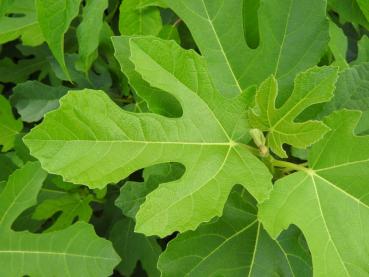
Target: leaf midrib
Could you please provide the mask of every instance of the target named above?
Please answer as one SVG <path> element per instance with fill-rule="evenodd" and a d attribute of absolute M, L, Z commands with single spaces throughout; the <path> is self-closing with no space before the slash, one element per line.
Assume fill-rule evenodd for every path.
<path fill-rule="evenodd" d="M 80 254 L 63 252 L 42 251 L 41 251 L 21 250 L 0 250 L 0 255 L 3 254 L 7 255 L 12 254 L 22 255 L 26 254 L 35 255 L 42 255 L 59 256 L 77 258 L 90 259 L 94 259 L 109 260 L 116 261 L 116 259 L 107 257 L 99 256 L 84 255 Z"/>

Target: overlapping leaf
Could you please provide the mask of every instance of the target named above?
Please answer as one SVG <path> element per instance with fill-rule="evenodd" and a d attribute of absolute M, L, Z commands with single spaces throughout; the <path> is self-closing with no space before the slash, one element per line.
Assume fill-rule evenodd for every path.
<path fill-rule="evenodd" d="M 369 238 L 369 203 L 368 199 L 369 191 L 369 136 L 357 136 L 353 133 L 361 112 L 344 110 L 334 113 L 325 119 L 325 123 L 332 129 L 320 142 L 314 145 L 309 153 L 309 168 L 278 180 L 269 200 L 262 204 L 259 217 L 270 234 L 275 237 L 290 224 L 295 224 L 301 229 L 305 236 L 312 254 L 314 272 L 314 276 L 366 276 L 368 272 L 368 262 L 369 256 L 367 251 Z"/>
<path fill-rule="evenodd" d="M 276 101 L 278 94 L 278 83 L 274 76 L 269 78 L 261 84 L 256 94 L 256 106 L 249 115 L 250 123 L 253 127 L 268 132 L 267 138 L 269 147 L 280 157 L 287 157 L 286 153 L 281 146 L 285 143 L 300 148 L 305 148 L 321 139 L 325 133 L 329 130 L 323 123 L 315 121 L 299 122 L 294 121 L 306 108 L 315 104 L 329 101 L 333 96 L 335 85 L 337 78 L 337 68 L 331 67 L 323 67 L 321 68 L 315 67 L 298 75 L 295 81 L 294 89 L 291 95 L 281 107 L 276 108 Z"/>
<path fill-rule="evenodd" d="M 295 228 L 291 229 L 274 242 L 263 229 L 257 219 L 257 211 L 254 200 L 239 187 L 232 192 L 226 205 L 223 215 L 209 223 L 202 224 L 196 231 L 190 231 L 180 235 L 169 243 L 166 250 L 160 257 L 158 265 L 163 277 L 186 276 L 274 276 L 311 276 L 311 269 L 309 253 L 302 246 L 299 241 L 300 232 Z"/>
<path fill-rule="evenodd" d="M 34 234 L 27 232 L 15 232 L 11 230 L 11 226 L 15 220 L 23 211 L 36 203 L 36 198 L 39 191 L 46 176 L 46 172 L 41 169 L 38 162 L 28 163 L 22 168 L 14 172 L 10 177 L 6 186 L 0 195 L 0 275 L 17 277 L 26 275 L 33 276 L 65 276 L 66 272 L 70 276 L 106 276 L 112 273 L 112 270 L 119 260 L 110 243 L 96 236 L 92 227 L 87 224 L 80 223 L 62 231 L 45 234 Z"/>
<path fill-rule="evenodd" d="M 77 16 L 79 12 L 79 7 L 82 0 L 36 0 L 37 18 L 41 29 L 46 41 L 49 46 L 51 51 L 62 68 L 63 72 L 69 77 L 68 71 L 65 63 L 64 56 L 64 35 L 67 31 L 73 19 Z"/>
<path fill-rule="evenodd" d="M 260 36 L 260 43 L 256 49 L 249 48 L 245 40 L 244 33 L 255 31 L 244 30 L 244 21 L 243 14 L 249 7 L 244 5 L 244 0 L 163 0 L 166 4 L 184 20 L 189 27 L 202 53 L 207 59 L 211 75 L 218 90 L 225 95 L 237 95 L 251 85 L 258 85 L 273 73 L 279 82 L 283 101 L 288 95 L 288 91 L 292 86 L 296 74 L 314 65 L 319 61 L 328 41 L 328 23 L 326 19 L 326 2 L 319 0 L 261 0 L 258 12 L 258 26 L 249 26 L 259 30 Z"/>
<path fill-rule="evenodd" d="M 38 220 L 46 220 L 50 218 L 57 213 L 61 213 L 49 228 L 47 228 L 47 232 L 58 230 L 62 230 L 71 225 L 76 221 L 81 221 L 88 222 L 90 219 L 92 214 L 92 210 L 90 206 L 90 202 L 94 199 L 92 195 L 87 195 L 85 198 L 77 193 L 70 193 L 55 199 L 47 199 L 38 205 L 33 213 L 32 218 Z"/>
<path fill-rule="evenodd" d="M 325 104 L 322 109 L 324 109 L 320 113 L 320 117 L 327 115 L 336 110 L 343 109 L 343 108 L 359 110 L 363 111 L 363 116 L 356 130 L 359 134 L 368 131 L 369 131 L 369 125 L 367 120 L 369 113 L 369 63 L 362 63 L 362 64 L 353 66 L 341 73 L 337 82 L 336 89 L 334 93 L 334 96 L 330 102 Z"/>
<path fill-rule="evenodd" d="M 143 172 L 144 182 L 137 182 L 129 181 L 124 184 L 120 191 L 120 195 L 115 202 L 115 205 L 120 208 L 125 216 L 135 219 L 135 217 L 139 208 L 144 202 L 147 195 L 151 192 L 157 188 L 160 183 L 164 183 L 176 180 L 182 176 L 184 172 L 184 168 L 180 164 L 171 163 L 167 164 L 162 164 L 147 168 Z"/>
<path fill-rule="evenodd" d="M 4 96 L 0 95 L 0 146 L 2 146 L 2 151 L 4 152 L 9 150 L 13 148 L 16 135 L 22 130 L 23 126 L 21 120 L 16 120 L 12 112 L 11 106 L 8 100 Z"/>
<path fill-rule="evenodd" d="M 39 121 L 48 112 L 55 109 L 59 106 L 59 99 L 68 92 L 68 88 L 60 86 L 58 87 L 49 86 L 36 81 L 27 81 L 27 82 L 19 84 L 14 88 L 14 92 L 11 98 L 11 102 L 21 116 L 22 120 L 26 122 L 30 122 Z"/>
<path fill-rule="evenodd" d="M 60 109 L 47 115 L 44 121 L 25 137 L 25 141 L 34 156 L 38 158 L 48 171 L 62 175 L 66 180 L 95 187 L 103 187 L 108 183 L 119 181 L 138 169 L 165 162 L 180 162 L 186 167 L 186 171 L 180 180 L 162 184 L 148 196 L 137 215 L 137 231 L 150 235 L 154 234 L 164 236 L 177 230 L 182 231 L 196 228 L 199 224 L 221 214 L 229 193 L 235 184 L 242 184 L 260 202 L 267 197 L 271 187 L 270 180 L 271 176 L 267 169 L 256 157 L 251 154 L 245 144 L 249 141 L 246 114 L 249 95 L 244 94 L 231 99 L 224 98 L 213 87 L 204 60 L 192 51 L 185 51 L 173 42 L 152 38 L 115 38 L 115 40 L 128 40 L 131 55 L 130 59 L 144 79 L 152 85 L 173 95 L 181 103 L 183 114 L 181 118 L 168 118 L 154 114 L 134 114 L 121 110 L 102 92 L 85 91 L 71 92 L 61 100 Z"/>
<path fill-rule="evenodd" d="M 83 10 L 83 20 L 77 29 L 77 35 L 79 47 L 79 59 L 77 62 L 76 67 L 80 70 L 87 73 L 91 66 L 93 62 L 98 56 L 97 49 L 99 45 L 100 39 L 100 34 L 102 30 L 103 26 L 103 19 L 104 11 L 108 5 L 108 0 L 88 0 Z"/>
<path fill-rule="evenodd" d="M 134 233 L 134 220 L 127 218 L 123 218 L 115 223 L 110 233 L 110 240 L 112 241 L 115 248 L 122 258 L 122 262 L 116 268 L 120 273 L 126 276 L 131 276 L 139 260 L 142 266 L 150 277 L 161 276 L 157 268 L 157 260 L 162 250 L 154 237 L 146 237 L 141 234 Z"/>

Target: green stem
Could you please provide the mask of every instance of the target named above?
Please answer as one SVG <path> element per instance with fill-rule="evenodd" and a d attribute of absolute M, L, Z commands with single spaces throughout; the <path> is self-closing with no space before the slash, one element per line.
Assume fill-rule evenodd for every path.
<path fill-rule="evenodd" d="M 272 161 L 271 159 L 271 164 L 275 167 L 285 168 L 298 171 L 308 171 L 308 168 L 307 168 L 301 164 L 296 164 L 284 161 L 277 160 L 273 159 Z"/>

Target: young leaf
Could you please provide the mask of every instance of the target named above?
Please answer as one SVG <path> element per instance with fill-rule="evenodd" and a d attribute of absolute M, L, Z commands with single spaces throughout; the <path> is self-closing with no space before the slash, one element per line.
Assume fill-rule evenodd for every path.
<path fill-rule="evenodd" d="M 291 95 L 281 107 L 277 108 L 276 103 L 278 92 L 278 83 L 274 76 L 271 77 L 262 83 L 259 88 L 256 95 L 256 106 L 249 114 L 250 123 L 253 127 L 264 131 L 268 131 L 267 139 L 268 145 L 274 153 L 281 157 L 287 157 L 286 153 L 281 146 L 285 143 L 300 148 L 305 148 L 321 139 L 325 133 L 329 130 L 323 123 L 315 121 L 299 122 L 294 121 L 305 109 L 314 104 L 326 102 L 332 98 L 335 85 L 338 75 L 337 68 L 331 67 L 321 67 L 323 68 L 314 67 L 297 76 L 295 82 L 294 89 Z"/>
<path fill-rule="evenodd" d="M 55 109 L 59 107 L 59 99 L 67 93 L 68 89 L 67 87 L 59 86 L 60 87 L 53 86 L 49 86 L 41 83 L 37 81 L 27 81 L 27 82 L 19 84 L 14 88 L 14 92 L 11 98 L 11 102 L 21 116 L 22 120 L 26 122 L 32 122 L 39 121 L 48 112 Z"/>
<path fill-rule="evenodd" d="M 2 146 L 2 151 L 5 152 L 13 148 L 16 135 L 23 129 L 23 125 L 21 120 L 16 120 L 12 112 L 12 109 L 8 100 L 4 96 L 0 95 L 0 146 Z"/>
<path fill-rule="evenodd" d="M 77 29 L 77 36 L 79 48 L 79 59 L 76 64 L 76 68 L 81 71 L 87 73 L 95 59 L 96 59 L 98 55 L 97 50 L 100 40 L 100 33 L 103 27 L 103 18 L 104 12 L 108 5 L 108 0 L 88 0 L 85 7 L 83 9 L 83 14 L 82 16 L 83 20 Z"/>
<path fill-rule="evenodd" d="M 161 252 L 161 248 L 153 237 L 146 237 L 141 234 L 134 233 L 134 222 L 132 219 L 124 218 L 115 223 L 110 233 L 109 237 L 118 253 L 122 258 L 122 262 L 117 267 L 118 271 L 125 276 L 131 276 L 139 260 L 141 262 L 142 266 L 150 277 L 161 276 L 157 268 L 157 261 Z"/>
<path fill-rule="evenodd" d="M 0 11 L 0 44 L 2 44 L 16 39 L 20 37 L 24 45 L 35 46 L 41 44 L 44 40 L 40 27 L 37 20 L 34 1 L 24 0 L 16 0 L 14 1 L 6 1 L 5 3 L 1 2 Z M 15 14 L 19 16 L 10 16 L 11 14 Z M 1 11 L 3 8 L 3 12 Z"/>
<path fill-rule="evenodd" d="M 156 234 L 164 236 L 178 230 L 183 231 L 196 228 L 199 224 L 221 214 L 225 201 L 234 184 L 242 184 L 259 201 L 263 201 L 269 195 L 271 175 L 265 165 L 249 152 L 249 148 L 244 144 L 249 141 L 246 115 L 248 95 L 244 94 L 231 99 L 225 98 L 214 89 L 208 75 L 205 61 L 193 51 L 184 51 L 175 42 L 149 38 L 126 38 L 129 42 L 132 61 L 143 78 L 152 85 L 174 95 L 182 106 L 183 116 L 179 118 L 168 118 L 150 113 L 136 114 L 119 109 L 103 92 L 86 91 L 71 92 L 61 100 L 60 109 L 47 115 L 43 123 L 34 128 L 24 139 L 31 152 L 49 172 L 55 173 L 74 183 L 87 184 L 92 188 L 103 188 L 106 184 L 117 182 L 136 170 L 156 164 L 171 162 L 180 162 L 187 168 L 182 178 L 173 182 L 162 184 L 148 196 L 137 215 L 137 231 L 150 235 Z"/>
<path fill-rule="evenodd" d="M 238 95 L 251 85 L 258 85 L 273 73 L 279 82 L 280 89 L 284 96 L 288 96 L 288 91 L 292 86 L 293 80 L 296 74 L 316 64 L 320 59 L 328 42 L 328 23 L 326 17 L 326 2 L 319 0 L 260 0 L 259 17 L 259 25 L 260 39 L 260 43 L 257 49 L 251 49 L 246 43 L 244 35 L 244 27 L 243 10 L 249 7 L 243 5 L 245 1 L 239 0 L 216 1 L 212 0 L 163 0 L 189 27 L 201 52 L 205 55 L 213 81 L 220 92 L 226 95 Z"/>
<path fill-rule="evenodd" d="M 144 203 L 146 196 L 151 192 L 157 188 L 160 183 L 164 183 L 176 180 L 182 176 L 184 172 L 184 168 L 180 164 L 172 163 L 167 164 L 163 164 L 150 167 L 145 169 L 143 173 L 144 182 L 137 182 L 129 181 L 124 184 L 120 191 L 120 195 L 115 202 L 115 205 L 120 208 L 125 216 L 135 219 L 138 210 L 142 203 Z"/>
<path fill-rule="evenodd" d="M 49 46 L 51 51 L 60 65 L 62 69 L 66 76 L 70 79 L 67 67 L 66 66 L 64 58 L 64 35 L 67 31 L 73 19 L 77 16 L 79 12 L 79 8 L 81 0 L 36 0 L 36 4 L 37 16 L 39 24 L 46 41 Z"/>
<path fill-rule="evenodd" d="M 257 211 L 254 199 L 238 188 L 232 192 L 221 217 L 202 225 L 195 231 L 190 231 L 179 235 L 171 241 L 159 259 L 158 265 L 163 277 L 170 276 L 241 276 L 311 276 L 310 258 L 307 251 L 300 246 L 298 241 L 300 233 L 296 228 L 292 228 L 274 242 L 263 229 L 257 219 Z"/>
<path fill-rule="evenodd" d="M 47 220 L 55 214 L 61 211 L 61 213 L 53 224 L 46 230 L 49 232 L 64 229 L 69 226 L 73 224 L 76 220 L 81 221 L 87 222 L 91 219 L 92 211 L 90 204 L 93 198 L 91 194 L 86 197 L 83 197 L 76 193 L 71 193 L 64 196 L 54 199 L 47 199 L 38 205 L 33 213 L 32 218 L 38 220 Z"/>
<path fill-rule="evenodd" d="M 119 260 L 110 243 L 96 236 L 91 226 L 82 223 L 78 223 L 62 231 L 45 234 L 32 234 L 28 232 L 15 232 L 10 228 L 16 218 L 25 210 L 36 203 L 37 195 L 47 174 L 41 168 L 38 162 L 28 163 L 22 168 L 16 171 L 11 175 L 5 188 L 0 195 L 0 276 L 22 276 L 26 275 L 35 276 L 65 276 L 66 271 L 71 276 L 106 276 L 112 273 L 112 270 Z M 14 263 L 14 261 L 23 261 L 20 263 Z"/>
<path fill-rule="evenodd" d="M 313 259 L 314 276 L 366 276 L 369 255 L 366 251 L 369 239 L 369 204 L 368 200 L 369 190 L 369 152 L 369 137 L 355 136 L 353 131 L 360 117 L 360 112 L 344 110 L 335 113 L 325 119 L 325 124 L 332 129 L 320 142 L 314 145 L 309 153 L 308 161 L 310 168 L 278 180 L 271 195 L 270 199 L 262 204 L 259 217 L 266 229 L 274 238 L 290 224 L 295 224 L 301 229 L 307 240 Z"/>
<path fill-rule="evenodd" d="M 162 22 L 159 9 L 153 6 L 144 7 L 140 7 L 141 1 L 143 0 L 124 0 L 120 7 L 119 26 L 119 30 L 122 35 L 157 35 L 160 31 L 162 27 Z"/>

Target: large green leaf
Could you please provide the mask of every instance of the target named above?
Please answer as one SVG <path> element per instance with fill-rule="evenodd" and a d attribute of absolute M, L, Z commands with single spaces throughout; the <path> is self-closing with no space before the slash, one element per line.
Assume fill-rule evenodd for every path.
<path fill-rule="evenodd" d="M 202 225 L 195 231 L 190 231 L 180 235 L 169 243 L 165 251 L 160 257 L 158 265 L 163 277 L 186 276 L 227 276 L 231 277 L 240 276 L 300 276 L 311 276 L 311 269 L 309 253 L 302 246 L 299 240 L 301 233 L 295 228 L 291 228 L 274 242 L 263 229 L 257 219 L 257 211 L 254 200 L 246 193 L 238 188 L 232 192 L 221 217 Z"/>
<path fill-rule="evenodd" d="M 28 45 L 35 46 L 41 44 L 44 40 L 40 27 L 37 20 L 35 6 L 34 1 L 24 0 L 17 0 L 13 1 L 1 1 L 0 6 L 0 28 L 0 44 L 6 43 L 6 42 L 14 40 L 20 37 L 22 40 L 23 44 Z"/>
<path fill-rule="evenodd" d="M 296 74 L 314 65 L 319 61 L 328 41 L 328 23 L 326 19 L 326 2 L 321 0 L 260 0 L 258 27 L 260 34 L 260 45 L 255 49 L 251 49 L 246 43 L 244 35 L 244 24 L 243 11 L 249 8 L 242 0 L 163 0 L 167 5 L 176 12 L 181 19 L 188 25 L 201 51 L 206 57 L 213 80 L 219 91 L 225 95 L 236 95 L 245 90 L 248 86 L 258 84 L 272 74 L 276 76 L 284 97 L 288 95 L 285 90 L 291 88 Z"/>
<path fill-rule="evenodd" d="M 47 174 L 41 168 L 38 162 L 28 163 L 22 168 L 16 171 L 11 175 L 5 188 L 0 195 L 0 276 L 6 276 L 15 277 L 27 275 L 32 276 L 65 276 L 66 273 L 70 276 L 106 276 L 112 273 L 113 268 L 120 261 L 117 255 L 114 251 L 110 243 L 96 236 L 92 227 L 87 224 L 78 223 L 64 230 L 47 234 L 34 234 L 27 232 L 15 232 L 11 230 L 11 226 L 16 218 L 26 209 L 35 204 L 38 193 Z"/>
<path fill-rule="evenodd" d="M 294 89 L 290 97 L 281 107 L 276 108 L 276 102 L 278 91 L 278 83 L 274 76 L 270 77 L 260 85 L 256 95 L 256 106 L 250 113 L 250 125 L 263 131 L 268 131 L 267 139 L 268 145 L 274 153 L 281 157 L 287 157 L 286 153 L 281 146 L 285 143 L 300 148 L 306 148 L 322 138 L 325 133 L 329 130 L 323 123 L 315 121 L 299 122 L 295 122 L 295 119 L 308 107 L 318 103 L 326 102 L 332 98 L 338 73 L 336 67 L 314 67 L 298 75 L 295 81 Z"/>
<path fill-rule="evenodd" d="M 144 0 L 126 0 L 122 2 L 120 7 L 119 26 L 119 30 L 122 35 L 157 35 L 160 31 L 162 27 L 162 22 L 159 9 L 153 6 L 142 7 Z M 145 2 L 151 2 L 150 0 Z"/>
<path fill-rule="evenodd" d="M 103 18 L 104 12 L 108 5 L 108 0 L 88 0 L 83 10 L 83 20 L 77 29 L 77 34 L 79 49 L 79 59 L 76 65 L 77 69 L 87 73 L 95 59 L 96 59 L 98 55 L 97 50 L 100 40 L 100 33 L 103 27 Z"/>
<path fill-rule="evenodd" d="M 64 35 L 67 31 L 72 21 L 78 14 L 81 0 L 35 0 L 36 5 L 37 15 L 38 21 L 45 39 L 51 50 L 56 59 L 62 68 L 63 72 L 69 77 L 68 69 L 67 69 L 64 58 Z"/>
<path fill-rule="evenodd" d="M 58 86 L 49 86 L 36 81 L 27 81 L 27 82 L 19 84 L 14 88 L 14 92 L 11 98 L 12 105 L 16 108 L 18 112 L 21 116 L 22 120 L 26 122 L 30 122 L 39 121 L 48 112 L 55 109 L 59 106 L 59 99 L 68 92 L 68 87 Z"/>
<path fill-rule="evenodd" d="M 21 120 L 16 120 L 12 112 L 12 109 L 8 100 L 4 96 L 0 95 L 0 146 L 2 146 L 2 151 L 4 152 L 9 150 L 13 148 L 16 135 L 23 129 L 23 125 Z"/>
<path fill-rule="evenodd" d="M 181 118 L 168 118 L 154 114 L 135 114 L 121 110 L 102 92 L 87 91 L 71 92 L 61 100 L 60 109 L 47 115 L 43 123 L 34 128 L 24 139 L 32 154 L 37 157 L 48 171 L 62 176 L 67 180 L 75 183 L 86 184 L 93 188 L 103 188 L 106 184 L 117 182 L 138 169 L 165 162 L 180 162 L 186 167 L 186 171 L 180 180 L 162 184 L 148 196 L 137 215 L 137 231 L 150 235 L 155 234 L 164 236 L 176 231 L 183 231 L 196 228 L 199 224 L 221 214 L 228 195 L 235 184 L 242 184 L 259 201 L 263 201 L 268 195 L 271 188 L 271 176 L 264 164 L 251 154 L 245 144 L 249 139 L 246 115 L 249 95 L 245 94 L 227 100 L 213 88 L 204 60 L 194 52 L 181 49 L 175 42 L 152 38 L 121 38 L 129 41 L 131 56 L 130 58 L 143 78 L 153 86 L 173 94 L 182 105 L 183 114 Z"/>
<path fill-rule="evenodd" d="M 161 248 L 157 242 L 155 237 L 147 237 L 141 234 L 134 233 L 134 220 L 127 218 L 122 218 L 114 224 L 109 237 L 118 253 L 122 257 L 122 261 L 116 268 L 119 272 L 125 276 L 131 276 L 139 260 L 142 266 L 150 277 L 161 276 L 157 268 L 157 261 L 159 256 L 162 251 Z"/>
<path fill-rule="evenodd" d="M 314 272 L 314 276 L 367 276 L 369 255 L 367 251 L 369 244 L 369 142 L 369 136 L 355 136 L 353 131 L 360 117 L 360 112 L 344 110 L 334 113 L 324 121 L 331 130 L 320 142 L 314 145 L 309 153 L 308 161 L 310 168 L 301 171 L 279 180 L 276 184 L 269 200 L 262 204 L 259 216 L 263 224 L 270 234 L 275 237 L 290 224 L 295 224 L 301 229 L 305 236 L 312 254 Z"/>

